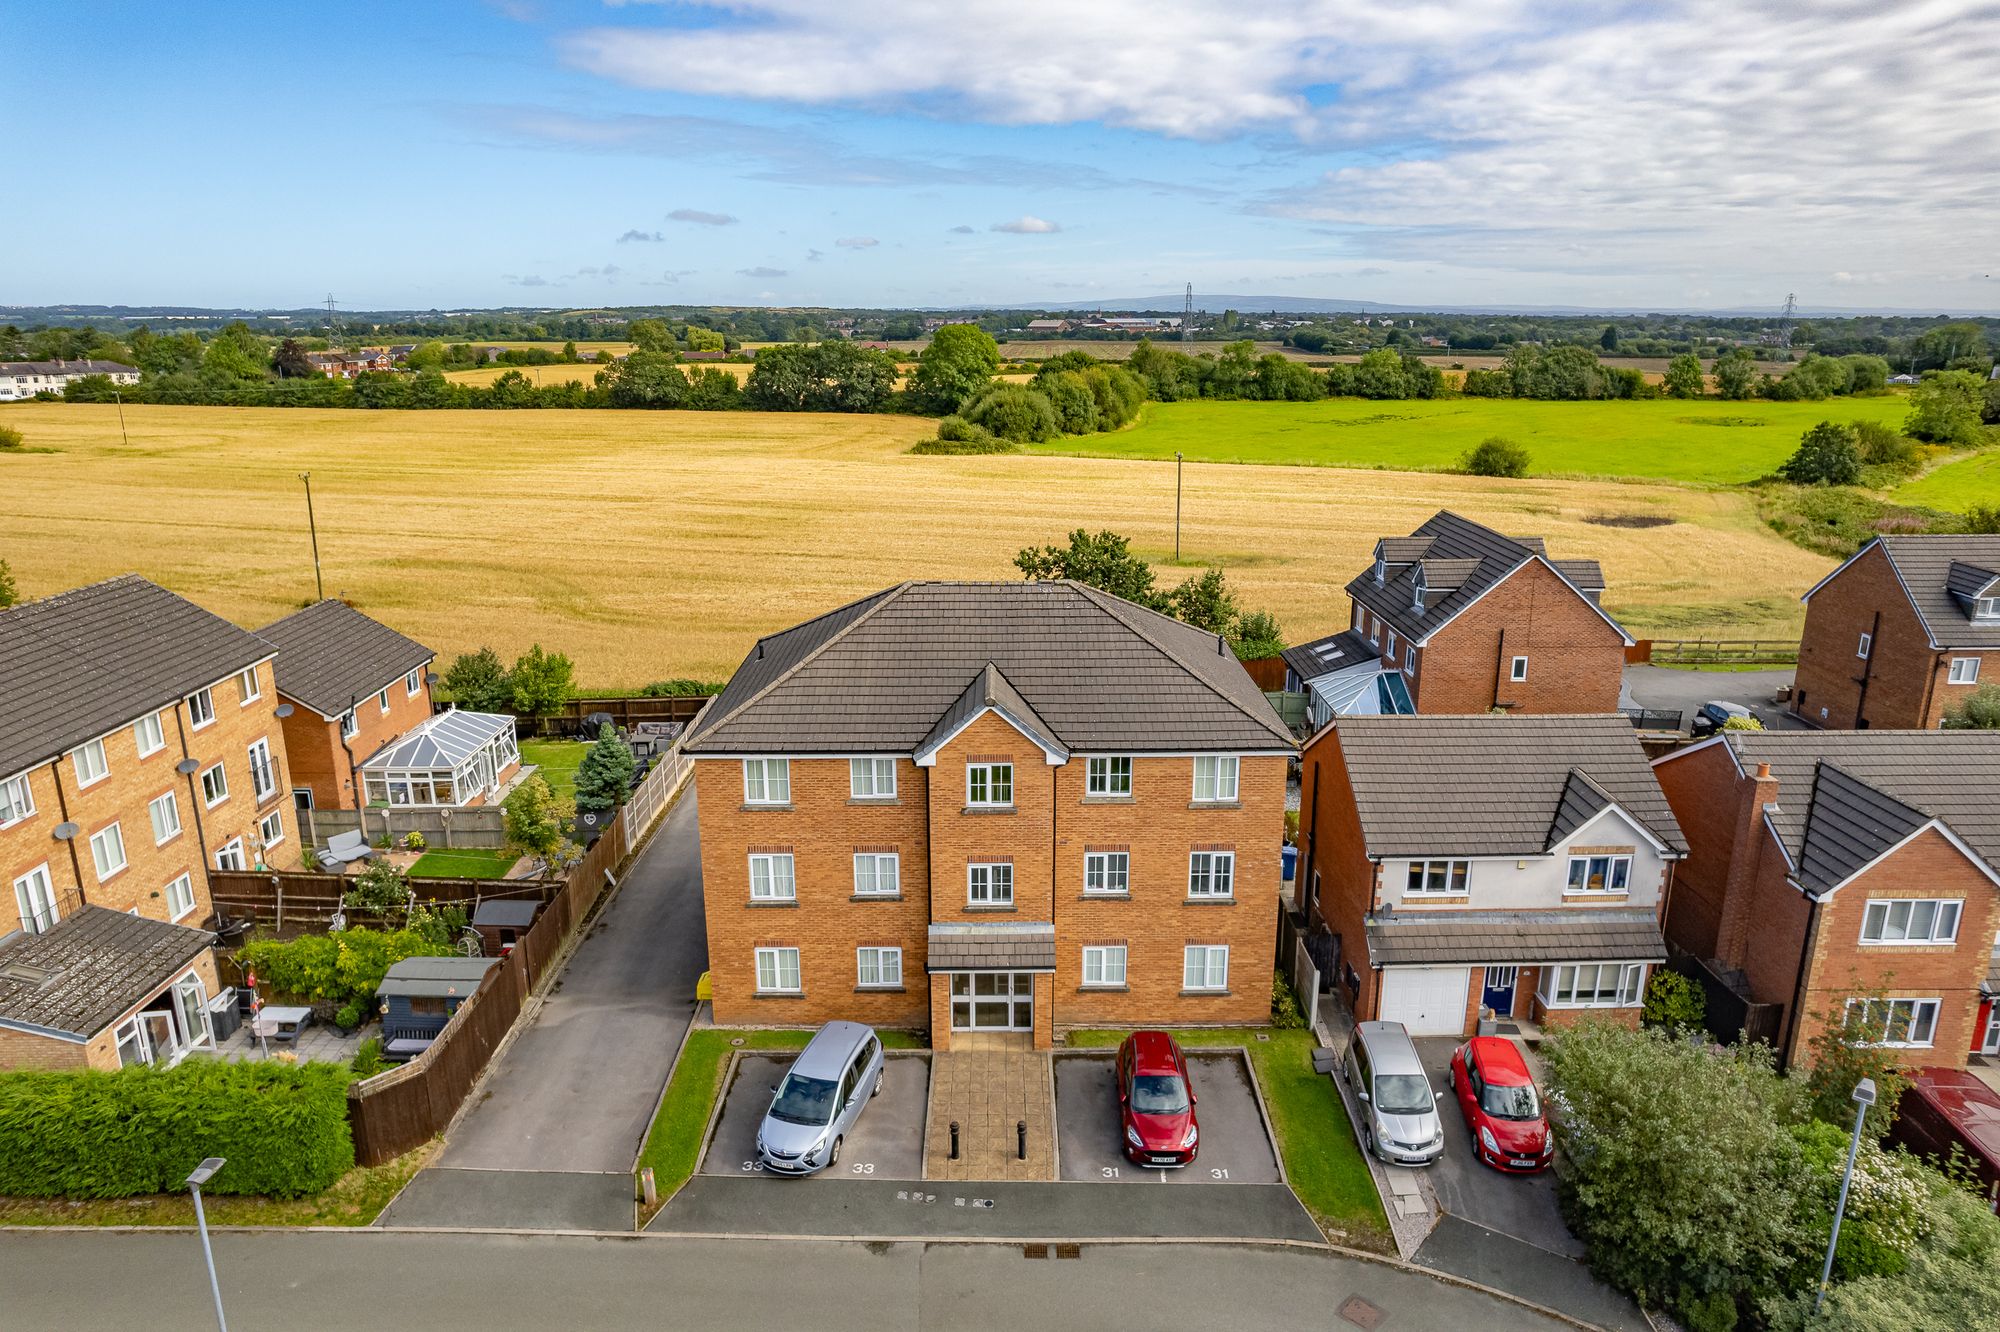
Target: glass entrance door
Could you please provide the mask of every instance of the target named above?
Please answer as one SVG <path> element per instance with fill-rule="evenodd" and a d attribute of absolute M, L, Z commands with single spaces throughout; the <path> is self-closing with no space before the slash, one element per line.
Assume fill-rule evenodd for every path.
<path fill-rule="evenodd" d="M 953 974 L 951 982 L 952 1004 L 952 1026 L 954 1030 L 1032 1031 L 1033 1027 L 1033 972 L 975 972 Z"/>
<path fill-rule="evenodd" d="M 2000 1001 L 1995 1001 L 1990 1009 L 1980 1053 L 1988 1055 L 2000 1054 Z"/>

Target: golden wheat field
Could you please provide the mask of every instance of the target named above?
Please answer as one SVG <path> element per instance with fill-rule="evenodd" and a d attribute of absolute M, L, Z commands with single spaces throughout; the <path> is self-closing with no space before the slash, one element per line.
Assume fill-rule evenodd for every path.
<path fill-rule="evenodd" d="M 0 457 L 0 548 L 25 596 L 38 596 L 126 571 L 140 572 L 246 626 L 259 626 L 314 597 L 302 471 L 311 471 L 326 589 L 447 655 L 487 643 L 509 658 L 535 640 L 570 653 L 585 686 L 622 689 L 667 676 L 726 677 L 757 637 L 904 578 L 1014 578 L 1013 552 L 1080 526 L 1121 530 L 1173 583 L 1175 468 L 1169 463 L 1024 455 L 926 458 L 905 451 L 934 426 L 910 417 L 605 411 L 451 412 L 125 407 L 126 444 L 113 406 L 29 403 L 0 410 L 33 450 Z M 1272 609 L 1293 641 L 1336 628 L 1348 612 L 1342 584 L 1365 563 L 1376 535 L 1405 532 L 1442 505 L 1513 532 L 1544 534 L 1559 556 L 1600 558 L 1610 581 L 1605 603 L 1638 633 L 1772 636 L 1797 627 L 1797 595 L 1831 566 L 1760 527 L 1742 494 L 1657 485 L 1494 479 L 1323 468 L 1187 464 L 1184 477 L 1183 565 L 1220 564 L 1246 607 Z M 1675 518 L 1668 526 L 1616 529 L 1601 519 Z"/>

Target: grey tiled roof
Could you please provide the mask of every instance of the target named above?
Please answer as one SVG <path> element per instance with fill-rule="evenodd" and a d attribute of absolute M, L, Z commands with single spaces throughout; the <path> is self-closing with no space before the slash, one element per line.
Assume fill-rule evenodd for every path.
<path fill-rule="evenodd" d="M 1006 583 L 921 582 L 904 584 L 759 642 L 684 743 L 689 753 L 826 753 L 915 752 L 966 692 L 968 683 L 990 662 L 1064 749 L 1139 753 L 1292 748 L 1292 736 L 1231 652 L 1214 636 L 1071 581 Z"/>
<path fill-rule="evenodd" d="M 1568 961 L 1663 961 L 1666 956 L 1665 944 L 1653 912 L 1644 910 L 1598 909 L 1509 913 L 1455 912 L 1445 916 L 1372 917 L 1365 927 L 1371 964 L 1384 965 L 1492 964 L 1497 965 L 1538 964 Z"/>
<path fill-rule="evenodd" d="M 358 700 L 370 697 L 434 660 L 435 652 L 336 599 L 326 599 L 257 630 L 280 650 L 274 666 L 279 691 L 331 719 L 340 716 Z"/>
<path fill-rule="evenodd" d="M 126 575 L 0 611 L 0 778 L 53 759 L 74 746 L 169 705 L 273 654 L 271 644 L 181 597 L 135 575 Z"/>
<path fill-rule="evenodd" d="M 1381 654 L 1379 649 L 1368 644 L 1365 637 L 1350 628 L 1306 643 L 1284 649 L 1281 657 L 1303 682 L 1362 664 L 1379 662 Z"/>
<path fill-rule="evenodd" d="M 1968 598 L 1976 592 L 1972 590 L 2000 574 L 2000 535 L 1895 535 L 1876 537 L 1910 595 L 1914 607 L 1932 639 L 1940 648 L 2000 648 L 2000 621 L 1974 622 Z"/>
<path fill-rule="evenodd" d="M 1685 853 L 1686 843 L 1629 721 L 1621 715 L 1360 716 L 1339 718 L 1333 723 L 1355 792 L 1367 855 L 1384 858 L 1418 855 L 1541 855 L 1561 817 L 1574 817 L 1582 801 L 1571 774 L 1580 773 L 1673 852 Z"/>
<path fill-rule="evenodd" d="M 1985 731 L 1862 731 L 1728 732 L 1724 737 L 1747 772 L 1766 762 L 1778 784 L 1777 804 L 1767 813 L 1805 885 L 1817 892 L 1837 884 L 1932 818 L 1940 820 L 1991 867 L 2000 868 L 2000 739 Z"/>
<path fill-rule="evenodd" d="M 42 934 L 17 934 L 0 943 L 0 1024 L 41 1029 L 89 1038 L 173 978 L 208 947 L 214 936 L 205 931 L 85 904 Z"/>
<path fill-rule="evenodd" d="M 954 734 L 988 708 L 996 709 L 1032 739 L 1045 748 L 1066 756 L 1066 752 L 1047 725 L 993 663 L 989 662 L 979 669 L 956 701 L 941 717 L 917 750 L 920 756 L 941 747 Z"/>
<path fill-rule="evenodd" d="M 1548 835 L 1545 849 L 1554 847 L 1605 809 L 1616 803 L 1606 791 L 1581 770 L 1572 769 L 1568 775 L 1554 821 Z"/>
<path fill-rule="evenodd" d="M 927 971 L 980 970 L 1053 970 L 1055 965 L 1055 940 L 1053 923 L 990 923 L 934 923 L 929 926 L 927 946 Z"/>
<path fill-rule="evenodd" d="M 1545 545 L 1540 537 L 1510 537 L 1445 510 L 1438 512 L 1409 537 L 1382 538 L 1377 544 L 1377 553 L 1386 563 L 1384 583 L 1376 584 L 1373 565 L 1349 582 L 1345 591 L 1403 637 L 1420 641 L 1533 558 L 1546 558 Z M 1602 591 L 1604 577 L 1594 561 L 1551 561 L 1553 567 L 1587 593 Z M 1424 610 L 1413 609 L 1416 580 L 1421 567 L 1427 589 Z"/>

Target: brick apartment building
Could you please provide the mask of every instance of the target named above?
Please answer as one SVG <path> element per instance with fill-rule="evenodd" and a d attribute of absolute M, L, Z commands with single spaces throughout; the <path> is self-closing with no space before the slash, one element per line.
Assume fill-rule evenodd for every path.
<path fill-rule="evenodd" d="M 1207 1025 L 1262 1021 L 1269 1008 L 1290 735 L 1226 646 L 1215 637 L 1077 583 L 903 583 L 759 642 L 683 745 L 695 762 L 714 1016 L 721 1023 L 815 1025 L 837 1017 L 929 1032 L 940 1050 L 960 1031 L 1022 1032 L 1046 1048 L 1058 1030 L 1081 1025 Z"/>
<path fill-rule="evenodd" d="M 299 840 L 284 796 L 289 784 L 270 644 L 143 578 L 124 576 L 0 612 L 0 875 L 11 889 L 0 897 L 0 1067 L 113 1067 L 130 1062 L 169 1062 L 211 1041 L 203 1007 L 217 985 L 209 932 L 208 868 L 293 867 Z"/>
<path fill-rule="evenodd" d="M 1805 595 L 1807 610 L 1791 706 L 1794 713 L 1811 724 L 1831 729 L 1936 729 L 1949 707 L 1995 676 L 1982 668 L 1988 654 L 2000 657 L 2000 535 L 1896 535 L 1876 537 Z"/>
<path fill-rule="evenodd" d="M 1315 721 L 1342 711 L 1462 714 L 1499 710 L 1530 714 L 1611 712 L 1617 708 L 1628 635 L 1600 606 L 1604 577 L 1596 560 L 1552 560 L 1541 537 L 1511 537 L 1443 510 L 1409 536 L 1378 539 L 1372 566 L 1347 584 L 1353 612 L 1348 629 L 1286 654 L 1293 688 L 1319 695 Z M 1349 689 L 1363 674 L 1391 676 L 1374 691 Z M 1331 673 L 1342 687 L 1336 692 L 1316 683 Z"/>
<path fill-rule="evenodd" d="M 1299 871 L 1300 907 L 1335 935 L 1336 969 L 1359 1020 L 1400 1021 L 1415 1035 L 1471 1036 L 1483 1008 L 1498 1016 L 1558 1027 L 1586 1014 L 1637 1025 L 1650 968 L 1667 957 L 1660 921 L 1685 841 L 1629 721 L 1621 715 L 1342 716 L 1313 736 L 1303 748 Z"/>
<path fill-rule="evenodd" d="M 1770 1008 L 1759 1017 L 1785 1062 L 1804 1061 L 1827 1013 L 1859 990 L 1884 992 L 1871 1017 L 1909 1065 L 1965 1067 L 1969 1051 L 2000 1052 L 1990 993 L 2000 904 L 2000 743 L 1982 732 L 1884 731 L 1864 732 L 1731 732 L 1654 761 L 1655 772 L 1691 842 L 1666 918 L 1668 939 L 1744 999 Z"/>

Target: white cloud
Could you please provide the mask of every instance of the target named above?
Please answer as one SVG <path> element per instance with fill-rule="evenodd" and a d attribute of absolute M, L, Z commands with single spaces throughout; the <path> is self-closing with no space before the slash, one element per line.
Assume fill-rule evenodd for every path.
<path fill-rule="evenodd" d="M 636 229 L 629 229 L 617 238 L 618 243 L 651 242 L 663 242 L 665 238 L 664 233 L 656 230 L 649 232 Z"/>
<path fill-rule="evenodd" d="M 993 224 L 989 229 L 996 232 L 1016 234 L 1051 234 L 1062 230 L 1059 224 L 1030 215 L 1024 215 L 1016 220 Z"/>
<path fill-rule="evenodd" d="M 959 224 L 949 229 L 951 234 L 957 234 L 968 235 L 975 234 L 975 228 L 969 225 L 963 224 Z"/>
<path fill-rule="evenodd" d="M 852 236 L 838 239 L 834 242 L 838 247 L 857 250 L 876 247 L 879 243 L 877 238 L 870 236 Z"/>
<path fill-rule="evenodd" d="M 740 220 L 731 214 L 686 208 L 674 209 L 667 216 L 668 220 L 711 226 L 728 226 Z"/>
<path fill-rule="evenodd" d="M 741 276 L 764 279 L 784 277 L 788 275 L 786 270 L 779 269 L 767 266 L 759 266 L 737 270 Z"/>

